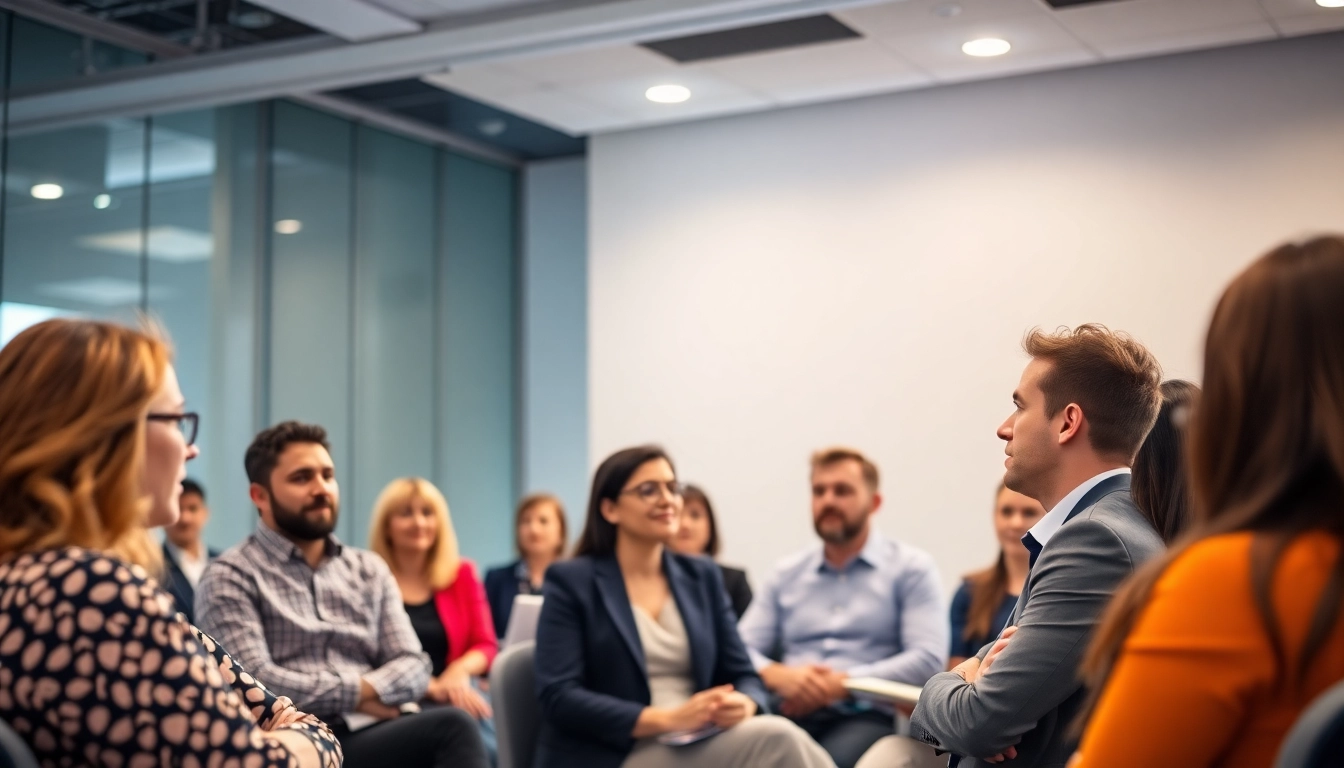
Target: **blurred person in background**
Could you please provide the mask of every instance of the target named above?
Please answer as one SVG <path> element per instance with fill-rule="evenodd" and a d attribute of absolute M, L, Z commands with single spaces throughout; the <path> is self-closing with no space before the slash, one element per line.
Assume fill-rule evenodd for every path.
<path fill-rule="evenodd" d="M 536 493 L 526 497 L 518 504 L 514 519 L 515 547 L 519 557 L 514 562 L 491 569 L 486 573 L 485 588 L 497 637 L 503 638 L 507 630 L 515 597 L 519 595 L 541 595 L 547 570 L 551 564 L 562 558 L 568 541 L 567 522 L 564 508 L 559 499 L 549 493 Z"/>
<path fill-rule="evenodd" d="M 1182 380 L 1168 380 L 1161 385 L 1163 401 L 1158 418 L 1137 455 L 1133 467 L 1131 491 L 1135 503 L 1169 546 L 1189 525 L 1191 514 L 1190 488 L 1185 459 L 1187 425 L 1191 418 L 1200 393 L 1198 385 Z"/>
<path fill-rule="evenodd" d="M 683 504 L 678 532 L 671 545 L 674 550 L 682 554 L 706 556 L 716 561 L 721 545 L 716 518 L 711 501 L 700 487 L 687 484 L 683 489 Z M 718 564 L 730 602 L 738 620 L 745 613 L 752 600 L 752 591 L 745 571 Z"/>
<path fill-rule="evenodd" d="M 1021 539 L 1045 513 L 1039 502 L 1007 488 L 1004 483 L 1000 482 L 994 505 L 993 521 L 1000 552 L 996 562 L 987 569 L 966 576 L 953 599 L 951 607 L 951 643 L 949 669 L 976 655 L 983 646 L 993 641 L 1006 627 L 1026 580 L 1029 569 L 1030 554 Z"/>
<path fill-rule="evenodd" d="M 194 622 L 194 591 L 209 561 L 219 555 L 218 551 L 208 548 L 201 535 L 210 515 L 204 489 L 197 481 L 186 479 L 181 482 L 180 513 L 177 521 L 164 527 L 165 538 L 163 549 L 165 567 L 163 586 L 174 597 L 178 610 L 184 614 L 189 622 Z"/>

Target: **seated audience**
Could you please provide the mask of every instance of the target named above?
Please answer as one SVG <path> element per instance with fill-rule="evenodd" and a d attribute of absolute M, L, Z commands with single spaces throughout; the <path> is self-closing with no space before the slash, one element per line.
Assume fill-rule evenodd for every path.
<path fill-rule="evenodd" d="M 1344 678 L 1344 368 L 1344 237 L 1325 237 L 1272 250 L 1234 279 L 1215 308 L 1205 345 L 1202 395 L 1191 424 L 1189 470 L 1194 506 L 1193 529 L 1177 548 L 1146 568 L 1117 595 L 1089 653 L 1084 672 L 1099 697 L 1082 742 L 1077 768 L 1116 766 L 1244 767 L 1273 765 L 1283 739 L 1305 707 L 1318 695 Z"/>
<path fill-rule="evenodd" d="M 1200 393 L 1199 387 L 1191 382 L 1180 380 L 1168 380 L 1161 385 L 1163 401 L 1158 418 L 1137 454 L 1133 467 L 1131 492 L 1135 503 L 1169 546 L 1189 526 L 1191 504 L 1185 458 L 1186 446 L 1186 427 Z"/>
<path fill-rule="evenodd" d="M 0 354 L 0 497 L 0 716 L 27 742 L 42 765 L 240 764 L 292 768 L 334 768 L 341 764 L 340 747 L 324 724 L 270 693 L 173 608 L 173 599 L 146 574 L 161 567 L 159 547 L 144 527 L 171 524 L 177 515 L 186 461 L 195 457 L 196 414 L 186 412 L 167 343 L 154 331 L 135 331 L 105 322 L 51 320 L 21 331 Z"/>
<path fill-rule="evenodd" d="M 1128 336 L 1091 324 L 1050 334 L 1036 330 L 1027 335 L 1023 345 L 1031 358 L 1012 397 L 1016 408 L 997 432 L 1006 443 L 1006 486 L 1040 502 L 1048 511 L 1022 539 L 1030 554 L 1030 570 L 1020 598 L 1001 638 L 952 670 L 936 675 L 926 683 L 911 719 L 911 733 L 936 749 L 961 755 L 960 768 L 1010 760 L 1016 766 L 1059 766 L 1067 761 L 1077 742 L 1068 729 L 1086 695 L 1077 677 L 1078 664 L 1096 622 L 1116 589 L 1141 565 L 1164 551 L 1161 537 L 1134 504 L 1130 494 L 1130 465 L 1160 409 L 1161 368 L 1146 348 Z"/>
<path fill-rule="evenodd" d="M 1029 554 L 1021 539 L 1044 514 L 1039 502 L 1009 489 L 1001 482 L 999 486 L 994 509 L 995 533 L 1001 548 L 996 563 L 985 570 L 966 576 L 951 602 L 951 645 L 949 668 L 957 666 L 976 653 L 986 644 L 994 641 L 1006 626 L 1026 580 L 1029 567 Z"/>
<path fill-rule="evenodd" d="M 247 450 L 244 462 L 261 525 L 243 542 L 211 562 L 197 589 L 197 612 L 203 627 L 221 640 L 245 666 L 306 709 L 331 720 L 349 767 L 397 765 L 482 768 L 489 764 L 475 721 L 463 709 L 441 707 L 410 715 L 404 706 L 418 702 L 425 694 L 432 669 L 404 609 L 396 582 L 384 561 L 371 552 L 344 545 L 333 535 L 339 513 L 339 489 L 323 428 L 291 421 L 261 431 Z"/>
<path fill-rule="evenodd" d="M 375 503 L 370 530 L 370 548 L 388 564 L 399 588 L 402 601 L 422 648 L 429 654 L 432 674 L 424 697 L 430 702 L 458 707 L 482 722 L 492 717 L 490 705 L 473 686 L 473 678 L 485 675 L 497 652 L 498 644 L 483 589 L 470 562 L 461 559 L 446 500 L 433 484 L 421 478 L 401 478 L 386 486 Z M 493 728 L 482 733 L 488 748 L 493 741 Z"/>
<path fill-rule="evenodd" d="M 681 554 L 707 556 L 714 560 L 719 555 L 720 543 L 716 519 L 711 503 L 703 490 L 692 484 L 683 487 L 683 505 L 678 532 L 672 543 L 673 549 Z M 735 615 L 739 620 L 747 609 L 752 599 L 752 591 L 745 571 L 718 564 Z"/>
<path fill-rule="evenodd" d="M 539 624 L 535 664 L 542 719 L 535 763 L 536 768 L 644 768 L 652 766 L 773 766 L 777 768 L 820 768 L 831 765 L 824 752 L 793 724 L 782 718 L 765 715 L 765 692 L 738 635 L 717 567 L 701 558 L 675 554 L 666 547 L 676 534 L 682 498 L 672 463 L 661 449 L 647 446 L 620 451 L 604 461 L 595 473 L 584 529 L 574 559 L 550 566 Z M 659 739 L 695 731 L 708 737 L 684 746 L 670 746 Z"/>
<path fill-rule="evenodd" d="M 194 622 L 194 591 L 209 561 L 218 556 L 219 552 L 208 548 L 202 538 L 202 531 L 210 516 L 203 487 L 191 479 L 182 480 L 180 503 L 180 514 L 176 522 L 165 526 L 165 540 L 163 544 L 164 570 L 163 588 L 174 597 L 177 608 L 190 622 Z"/>
<path fill-rule="evenodd" d="M 894 732 L 894 712 L 852 700 L 843 684 L 846 677 L 875 677 L 919 686 L 945 667 L 948 642 L 947 608 L 935 563 L 926 552 L 884 536 L 871 523 L 882 503 L 877 467 L 857 450 L 837 448 L 816 452 L 811 461 L 812 521 L 821 543 L 781 562 L 740 622 L 740 632 L 767 687 L 781 700 L 781 712 L 795 720 L 824 747 L 840 768 L 851 768 L 875 741 Z"/>
<path fill-rule="evenodd" d="M 510 564 L 488 570 L 485 580 L 485 588 L 497 636 L 502 639 L 507 631 L 515 597 L 520 594 L 541 596 L 546 572 L 550 565 L 562 557 L 568 541 L 566 517 L 562 503 L 553 495 L 541 493 L 527 496 L 519 503 L 514 520 L 515 546 L 520 558 Z"/>

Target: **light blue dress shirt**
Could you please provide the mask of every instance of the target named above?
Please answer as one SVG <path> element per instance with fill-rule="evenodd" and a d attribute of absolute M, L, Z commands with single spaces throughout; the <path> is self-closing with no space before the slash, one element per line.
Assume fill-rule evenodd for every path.
<path fill-rule="evenodd" d="M 925 551 L 894 541 L 872 529 L 862 551 L 840 569 L 827 564 L 820 546 L 788 558 L 778 566 L 739 623 L 739 631 L 758 671 L 776 661 L 789 666 L 820 663 L 854 677 L 874 677 L 921 686 L 933 675 L 945 670 L 950 639 L 946 603 L 934 560 Z"/>

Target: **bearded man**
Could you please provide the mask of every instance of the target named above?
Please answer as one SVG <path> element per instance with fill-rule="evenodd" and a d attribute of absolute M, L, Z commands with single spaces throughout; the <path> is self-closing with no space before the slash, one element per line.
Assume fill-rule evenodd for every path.
<path fill-rule="evenodd" d="M 781 561 L 740 622 L 739 631 L 766 686 L 778 699 L 778 711 L 793 719 L 826 749 L 840 768 L 852 768 L 873 743 L 894 732 L 894 711 L 851 698 L 843 682 L 848 677 L 873 677 L 920 686 L 945 667 L 949 648 L 949 628 L 943 590 L 933 558 L 928 553 L 885 536 L 871 524 L 881 505 L 878 468 L 860 452 L 846 447 L 816 451 L 811 460 L 812 521 L 822 543 Z"/>
<path fill-rule="evenodd" d="M 374 553 L 342 544 L 333 533 L 339 516 L 339 487 L 324 428 L 289 420 L 258 433 L 246 453 L 244 463 L 261 525 L 242 543 L 210 562 L 197 589 L 196 612 L 200 627 L 224 645 L 232 657 L 275 692 L 329 723 L 343 747 L 346 768 L 394 765 L 485 768 L 490 764 L 474 718 L 458 708 L 446 707 L 420 711 L 413 705 L 424 696 L 432 669 L 404 607 L 396 581 L 384 561 Z"/>

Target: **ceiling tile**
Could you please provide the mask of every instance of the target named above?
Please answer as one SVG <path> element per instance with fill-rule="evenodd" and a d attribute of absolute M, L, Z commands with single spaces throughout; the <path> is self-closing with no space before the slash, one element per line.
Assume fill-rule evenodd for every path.
<path fill-rule="evenodd" d="M 1038 0 L 906 0 L 832 12 L 835 16 L 866 36 L 878 38 L 898 37 L 925 32 L 935 32 L 953 27 L 963 27 L 968 24 L 989 23 L 1025 16 L 1046 16 L 1051 12 Z M 957 9 L 957 13 L 949 14 L 950 9 Z"/>
<path fill-rule="evenodd" d="M 398 13 L 423 21 L 454 16 L 495 11 L 529 5 L 554 4 L 555 0 L 365 0 L 371 4 L 381 6 Z"/>
<path fill-rule="evenodd" d="M 702 69 L 680 68 L 675 78 L 645 75 L 622 76 L 570 87 L 565 91 L 599 104 L 612 111 L 631 115 L 638 124 L 673 122 L 714 115 L 748 111 L 772 106 L 770 99 L 752 90 L 733 83 L 722 77 Z M 648 101 L 643 94 L 650 87 L 668 82 L 683 85 L 690 89 L 692 95 L 688 101 L 678 104 L 659 104 Z"/>
<path fill-rule="evenodd" d="M 573 135 L 584 135 L 607 126 L 629 122 L 634 116 L 604 106 L 566 91 L 550 88 L 512 94 L 499 100 L 499 106 L 533 120 L 546 124 Z"/>
<path fill-rule="evenodd" d="M 1043 69 L 1086 64 L 1096 62 L 1099 58 L 1084 46 L 1046 14 L 1017 16 L 1009 19 L 977 21 L 971 20 L 924 32 L 884 37 L 882 43 L 916 66 L 943 82 L 996 77 Z M 963 54 L 960 47 L 967 41 L 983 37 L 997 37 L 1008 41 L 1013 49 L 1002 57 L 978 58 Z"/>
<path fill-rule="evenodd" d="M 1324 8 L 1316 4 L 1315 0 L 1261 0 L 1262 7 L 1275 20 L 1275 24 L 1284 35 L 1300 35 L 1344 29 L 1344 8 Z"/>
<path fill-rule="evenodd" d="M 567 86 L 588 83 L 617 76 L 666 76 L 679 71 L 679 65 L 664 56 L 634 45 L 621 45 L 525 59 L 517 59 L 495 64 L 499 69 L 530 80 L 556 86 Z"/>
<path fill-rule="evenodd" d="M 1054 17 L 1079 38 L 1106 56 L 1128 56 L 1198 47 L 1215 44 L 1223 30 L 1242 30 L 1238 33 L 1229 33 L 1229 42 L 1241 42 L 1247 39 L 1257 39 L 1249 31 L 1259 28 L 1261 37 L 1274 37 L 1276 33 L 1255 0 L 1126 0 L 1060 9 Z M 1216 41 L 1199 44 L 1200 40 Z"/>
<path fill-rule="evenodd" d="M 426 75 L 421 79 L 425 82 L 438 87 L 472 96 L 484 96 L 504 97 L 512 94 L 536 90 L 542 85 L 538 82 L 490 64 L 481 64 L 454 68 L 448 72 Z"/>
<path fill-rule="evenodd" d="M 789 104 L 899 90 L 932 84 L 931 78 L 876 42 L 862 39 L 808 46 L 784 51 L 768 52 L 693 65 L 750 89 L 776 102 Z"/>
<path fill-rule="evenodd" d="M 1331 15 L 1314 15 L 1294 16 L 1275 20 L 1275 24 L 1285 36 L 1294 36 L 1326 32 L 1344 29 L 1344 12 Z"/>
<path fill-rule="evenodd" d="M 1279 34 L 1270 23 L 1262 21 L 1226 27 L 1188 32 L 1176 35 L 1093 44 L 1107 60 L 1159 55 L 1246 43 L 1277 38 Z"/>

